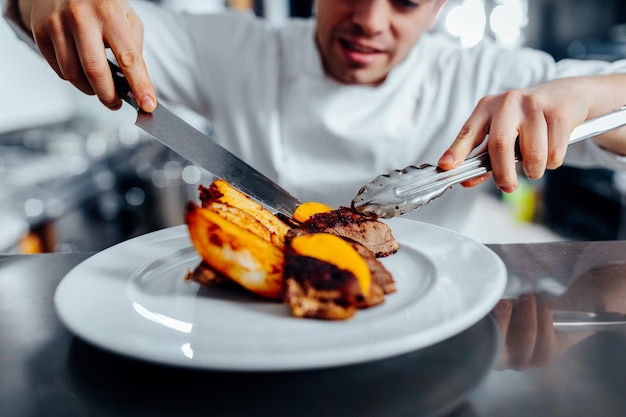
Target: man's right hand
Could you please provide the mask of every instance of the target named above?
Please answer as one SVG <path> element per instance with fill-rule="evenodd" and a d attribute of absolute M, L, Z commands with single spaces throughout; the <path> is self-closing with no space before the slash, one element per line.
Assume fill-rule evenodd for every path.
<path fill-rule="evenodd" d="M 125 0 L 18 0 L 20 13 L 24 27 L 29 28 L 40 51 L 47 61 L 61 78 L 70 82 L 84 93 L 98 96 L 101 102 L 110 109 L 119 109 L 123 103 L 116 92 L 108 62 L 105 49 L 110 48 L 127 79 L 134 95 L 142 110 L 149 112 L 156 108 L 156 95 L 141 54 L 143 41 L 143 25 L 136 14 Z"/>

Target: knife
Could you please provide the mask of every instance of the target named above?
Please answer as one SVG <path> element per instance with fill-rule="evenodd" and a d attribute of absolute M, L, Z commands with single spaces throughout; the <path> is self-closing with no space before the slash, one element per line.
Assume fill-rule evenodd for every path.
<path fill-rule="evenodd" d="M 121 98 L 137 110 L 137 118 L 135 124 L 163 144 L 186 159 L 229 183 L 236 188 L 274 210 L 290 217 L 301 202 L 284 189 L 254 168 L 218 144 L 211 138 L 193 127 L 159 103 L 153 113 L 146 113 L 141 110 L 132 93 L 128 81 L 119 67 L 109 60 L 109 64 L 117 91 Z"/>

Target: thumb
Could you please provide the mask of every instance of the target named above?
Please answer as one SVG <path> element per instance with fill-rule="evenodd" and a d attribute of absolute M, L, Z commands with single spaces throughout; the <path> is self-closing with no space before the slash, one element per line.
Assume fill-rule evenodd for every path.
<path fill-rule="evenodd" d="M 442 155 L 438 162 L 438 166 L 444 170 L 450 170 L 457 167 L 467 158 L 470 153 L 484 141 L 488 131 L 488 123 L 478 120 L 474 114 L 464 125 L 452 144 Z"/>

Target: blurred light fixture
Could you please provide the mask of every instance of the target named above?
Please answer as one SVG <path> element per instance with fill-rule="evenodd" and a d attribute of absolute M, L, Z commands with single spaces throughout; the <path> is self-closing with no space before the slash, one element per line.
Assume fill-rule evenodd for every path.
<path fill-rule="evenodd" d="M 485 38 L 486 16 L 484 0 L 463 0 L 461 3 L 451 7 L 446 17 L 445 22 L 446 29 L 453 35 L 458 38 L 464 47 L 471 47 L 476 45 Z"/>
<path fill-rule="evenodd" d="M 210 13 L 222 11 L 226 9 L 225 0 L 161 0 L 161 4 L 167 7 L 175 10 L 184 11 L 191 13 Z"/>
<path fill-rule="evenodd" d="M 527 2 L 524 0 L 500 0 L 498 5 L 492 11 L 490 15 L 490 27 L 498 43 L 506 47 L 516 47 L 521 45 L 523 41 L 522 29 L 527 26 Z"/>
<path fill-rule="evenodd" d="M 152 173 L 151 180 L 154 187 L 162 189 L 166 188 L 169 185 L 170 181 L 165 173 L 162 169 L 157 169 Z"/>
<path fill-rule="evenodd" d="M 138 187 L 131 187 L 125 194 L 125 200 L 130 206 L 137 207 L 141 206 L 145 202 L 146 198 L 146 194 L 144 190 Z"/>
<path fill-rule="evenodd" d="M 128 147 L 132 147 L 138 144 L 141 138 L 141 133 L 139 129 L 133 124 L 127 125 L 120 126 L 118 133 L 118 137 L 122 145 Z"/>
<path fill-rule="evenodd" d="M 194 185 L 200 182 L 202 174 L 201 170 L 197 167 L 193 165 L 188 165 L 183 169 L 182 173 L 182 177 L 183 181 L 187 184 Z"/>
<path fill-rule="evenodd" d="M 100 193 L 112 190 L 115 186 L 116 182 L 116 177 L 115 173 L 110 170 L 106 169 L 101 171 L 95 172 L 92 178 L 93 183 L 96 188 Z"/>
<path fill-rule="evenodd" d="M 173 160 L 165 162 L 163 166 L 163 170 L 164 174 L 168 180 L 175 181 L 180 179 L 182 172 L 183 168 L 180 162 Z"/>
<path fill-rule="evenodd" d="M 86 142 L 86 150 L 89 155 L 93 157 L 101 157 L 106 154 L 108 147 L 107 141 L 103 135 L 99 132 L 93 132 L 88 135 Z"/>
<path fill-rule="evenodd" d="M 456 38 L 462 46 L 469 48 L 476 45 L 488 36 L 494 38 L 495 42 L 504 47 L 518 47 L 524 43 L 524 29 L 528 24 L 528 0 L 450 0 L 442 15 L 442 23 L 440 27 Z"/>
<path fill-rule="evenodd" d="M 29 198 L 24 205 L 24 211 L 27 217 L 38 217 L 43 215 L 45 207 L 43 202 L 37 198 Z"/>
<path fill-rule="evenodd" d="M 67 210 L 67 205 L 65 201 L 60 198 L 52 197 L 47 201 L 46 208 L 46 213 L 48 217 L 54 218 L 58 218 L 62 216 Z"/>

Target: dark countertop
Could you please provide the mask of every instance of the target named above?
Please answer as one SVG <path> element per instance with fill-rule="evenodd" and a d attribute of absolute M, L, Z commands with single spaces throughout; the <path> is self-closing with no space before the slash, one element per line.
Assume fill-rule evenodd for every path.
<path fill-rule="evenodd" d="M 175 416 L 198 415 L 231 416 L 354 416 L 538 416 L 585 416 L 622 417 L 626 415 L 626 325 L 600 331 L 555 332 L 552 326 L 554 310 L 626 312 L 626 241 L 606 242 L 564 242 L 490 246 L 504 261 L 510 274 L 504 299 L 496 310 L 469 329 L 441 343 L 417 351 L 376 362 L 318 370 L 289 372 L 219 372 L 184 369 L 144 362 L 105 351 L 69 333 L 58 320 L 53 307 L 53 297 L 57 284 L 71 268 L 89 257 L 90 253 L 32 255 L 0 255 L 0 416 Z"/>

